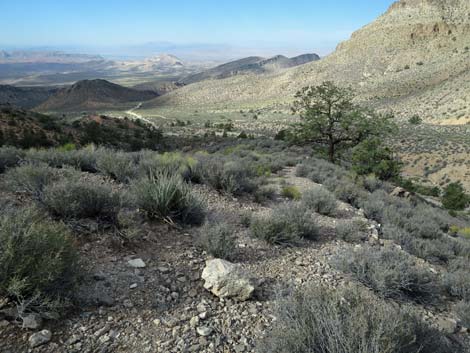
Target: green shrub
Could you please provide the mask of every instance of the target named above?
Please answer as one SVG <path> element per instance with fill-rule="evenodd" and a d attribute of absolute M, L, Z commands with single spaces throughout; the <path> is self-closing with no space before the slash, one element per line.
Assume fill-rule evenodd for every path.
<path fill-rule="evenodd" d="M 95 218 L 104 221 L 115 223 L 121 206 L 121 202 L 119 194 L 115 193 L 108 186 L 92 184 L 88 182 L 78 181 L 63 180 L 46 187 L 44 191 L 43 203 L 50 213 L 55 216 L 65 219 Z"/>
<path fill-rule="evenodd" d="M 157 219 L 171 223 L 178 222 L 183 224 L 198 225 L 203 224 L 205 217 L 205 207 L 202 201 L 194 195 L 189 185 L 185 183 L 179 175 L 169 175 L 164 174 L 141 179 L 134 183 L 132 187 L 132 192 L 136 205 L 144 211 L 145 211 L 148 217 Z"/>
<path fill-rule="evenodd" d="M 470 302 L 468 301 L 461 301 L 456 305 L 455 310 L 459 320 L 459 324 L 464 327 L 470 327 Z"/>
<path fill-rule="evenodd" d="M 237 195 L 247 192 L 254 192 L 258 185 L 252 181 L 256 175 L 247 163 L 244 163 L 236 158 L 234 160 L 228 161 L 219 156 L 214 156 L 200 155 L 198 157 L 197 172 L 194 174 L 198 174 L 197 179 L 219 191 L 230 194 Z"/>
<path fill-rule="evenodd" d="M 20 304 L 29 302 L 29 306 L 37 306 L 43 309 L 57 300 L 64 300 L 71 297 L 76 279 L 77 269 L 77 254 L 66 227 L 61 224 L 45 220 L 35 209 L 27 208 L 14 211 L 10 210 L 0 215 L 0 295 L 9 297 Z"/>
<path fill-rule="evenodd" d="M 340 239 L 349 242 L 354 243 L 363 241 L 367 239 L 367 235 L 366 230 L 367 224 L 360 219 L 354 219 L 352 220 L 338 220 L 336 226 L 336 236 Z"/>
<path fill-rule="evenodd" d="M 42 198 L 44 188 L 51 183 L 58 180 L 59 178 L 58 174 L 55 169 L 43 164 L 24 164 L 24 165 L 8 170 L 4 178 L 7 187 L 10 191 L 27 194 L 38 200 Z"/>
<path fill-rule="evenodd" d="M 184 156 L 180 153 L 175 152 L 160 154 L 153 152 L 149 152 L 139 161 L 139 175 L 142 177 L 146 177 L 159 174 L 167 174 L 171 175 L 176 174 L 181 175 L 186 180 L 190 180 L 192 175 L 192 171 L 196 166 L 197 161 L 193 158 Z"/>
<path fill-rule="evenodd" d="M 454 296 L 460 299 L 463 299 L 470 302 L 470 272 L 468 267 L 464 269 L 460 268 L 453 271 L 450 271 L 444 275 L 443 280 L 444 285 L 450 295 Z"/>
<path fill-rule="evenodd" d="M 456 211 L 463 210 L 466 208 L 470 201 L 470 196 L 466 194 L 464 188 L 460 182 L 455 182 L 449 184 L 444 190 L 442 198 L 442 202 L 443 206 L 447 209 Z"/>
<path fill-rule="evenodd" d="M 337 208 L 336 205 L 336 200 L 333 194 L 324 188 L 322 187 L 317 187 L 306 191 L 302 197 L 302 202 L 306 208 L 323 215 L 331 216 L 335 214 Z"/>
<path fill-rule="evenodd" d="M 365 191 L 361 190 L 357 185 L 349 181 L 342 179 L 344 180 L 340 180 L 332 181 L 332 185 L 326 185 L 328 189 L 334 193 L 338 199 L 339 199 L 354 206 L 359 206 L 360 200 L 364 198 Z"/>
<path fill-rule="evenodd" d="M 368 191 L 371 192 L 373 192 L 382 188 L 383 184 L 383 183 L 380 179 L 373 175 L 366 175 L 362 180 L 363 187 Z"/>
<path fill-rule="evenodd" d="M 107 175 L 113 179 L 119 182 L 124 183 L 129 183 L 137 174 L 137 168 L 133 156 L 129 153 L 120 152 L 102 148 L 96 151 L 97 155 L 96 166 L 98 171 L 103 174 Z"/>
<path fill-rule="evenodd" d="M 236 248 L 236 243 L 234 235 L 234 231 L 230 225 L 226 223 L 207 223 L 201 228 L 198 243 L 207 253 L 217 258 L 231 260 L 235 256 Z"/>
<path fill-rule="evenodd" d="M 421 117 L 417 115 L 413 115 L 413 116 L 409 118 L 408 122 L 413 125 L 420 125 L 423 121 Z"/>
<path fill-rule="evenodd" d="M 383 222 L 383 214 L 386 207 L 386 201 L 388 196 L 383 190 L 378 190 L 369 195 L 363 200 L 361 200 L 360 205 L 363 210 L 366 217 L 370 219 L 374 220 L 378 222 Z"/>
<path fill-rule="evenodd" d="M 299 189 L 295 186 L 289 185 L 287 185 L 283 187 L 281 191 L 281 196 L 282 196 L 291 200 L 300 200 L 302 197 L 302 195 Z"/>
<path fill-rule="evenodd" d="M 254 201 L 260 204 L 274 199 L 276 194 L 276 190 L 273 187 L 269 186 L 263 186 L 259 188 L 254 192 Z"/>
<path fill-rule="evenodd" d="M 429 302 L 435 300 L 440 292 L 440 288 L 436 276 L 429 271 L 415 264 L 414 260 L 407 254 L 394 249 L 375 249 L 371 247 L 365 246 L 359 249 L 346 249 L 336 254 L 333 259 L 333 263 L 335 267 L 344 272 L 350 274 L 359 281 L 369 287 L 382 296 L 387 298 L 402 299 L 408 298 L 420 302 Z"/>
<path fill-rule="evenodd" d="M 384 303 L 370 294 L 355 288 L 339 288 L 334 290 L 323 287 L 307 287 L 289 294 L 278 301 L 275 313 L 276 318 L 273 329 L 259 344 L 260 353 L 398 353 L 432 353 L 463 352 L 463 348 L 449 340 L 441 333 L 424 322 L 420 316 L 409 306 L 400 306 Z"/>
<path fill-rule="evenodd" d="M 296 245 L 303 239 L 316 239 L 318 235 L 318 228 L 316 222 L 312 216 L 302 205 L 293 203 L 287 203 L 276 208 L 268 215 L 256 217 L 252 220 L 250 228 L 254 237 L 264 240 L 271 244 L 288 245 Z"/>
<path fill-rule="evenodd" d="M 24 158 L 24 153 L 23 151 L 13 147 L 3 146 L 4 147 L 0 147 L 0 174 L 5 172 L 8 168 L 11 168 L 18 165 L 20 161 Z"/>
<path fill-rule="evenodd" d="M 364 175 L 373 174 L 382 180 L 389 180 L 398 177 L 401 171 L 402 163 L 395 157 L 393 153 L 388 147 L 384 147 L 381 140 L 375 137 L 374 139 L 366 140 L 354 148 L 352 154 L 352 170 L 356 172 L 359 175 Z"/>

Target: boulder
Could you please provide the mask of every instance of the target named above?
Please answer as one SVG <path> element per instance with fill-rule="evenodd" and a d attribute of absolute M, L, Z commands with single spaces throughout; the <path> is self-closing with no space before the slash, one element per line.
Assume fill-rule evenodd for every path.
<path fill-rule="evenodd" d="M 213 259 L 207 261 L 201 277 L 205 282 L 204 287 L 215 295 L 220 298 L 232 298 L 241 301 L 245 301 L 251 298 L 255 289 L 255 287 L 252 281 L 247 274 L 240 266 L 221 259 Z"/>
<path fill-rule="evenodd" d="M 142 259 L 138 258 L 137 259 L 133 259 L 128 261 L 128 265 L 131 267 L 136 268 L 145 268 L 146 266 L 145 262 Z"/>
<path fill-rule="evenodd" d="M 390 193 L 390 197 L 391 196 L 402 198 L 406 198 L 407 199 L 411 197 L 413 195 L 402 187 L 397 187 Z"/>
<path fill-rule="evenodd" d="M 52 333 L 48 330 L 42 330 L 42 331 L 32 334 L 29 338 L 29 344 L 31 348 L 35 348 L 36 347 L 47 343 L 51 340 L 52 336 Z"/>

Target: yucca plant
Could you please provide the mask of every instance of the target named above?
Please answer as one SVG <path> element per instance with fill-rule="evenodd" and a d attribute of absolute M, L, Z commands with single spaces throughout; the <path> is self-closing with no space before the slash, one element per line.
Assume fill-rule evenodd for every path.
<path fill-rule="evenodd" d="M 172 224 L 176 223 L 196 225 L 202 224 L 205 218 L 205 207 L 202 201 L 197 197 L 193 193 L 190 186 L 184 181 L 180 175 L 173 175 L 165 173 L 154 175 L 150 175 L 147 177 L 139 180 L 133 185 L 132 192 L 137 206 L 144 210 L 149 218 L 157 219 Z"/>

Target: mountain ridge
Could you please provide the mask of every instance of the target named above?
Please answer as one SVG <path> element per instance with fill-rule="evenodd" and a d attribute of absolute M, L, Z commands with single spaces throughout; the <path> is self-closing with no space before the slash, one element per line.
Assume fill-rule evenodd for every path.
<path fill-rule="evenodd" d="M 145 104 L 144 108 L 166 107 L 205 106 L 216 109 L 243 107 L 284 107 L 292 102 L 295 92 L 303 86 L 318 84 L 328 79 L 340 85 L 353 87 L 358 93 L 358 100 L 377 108 L 390 110 L 403 117 L 417 114 L 430 121 L 438 121 L 458 117 L 470 117 L 470 106 L 467 102 L 470 90 L 470 2 L 462 0 L 453 0 L 449 3 L 435 0 L 422 0 L 406 1 L 402 0 L 393 4 L 383 15 L 354 33 L 349 40 L 339 44 L 335 52 L 319 61 L 309 63 L 280 72 L 262 76 L 248 75 L 230 77 L 219 80 L 209 80 L 189 85 Z"/>

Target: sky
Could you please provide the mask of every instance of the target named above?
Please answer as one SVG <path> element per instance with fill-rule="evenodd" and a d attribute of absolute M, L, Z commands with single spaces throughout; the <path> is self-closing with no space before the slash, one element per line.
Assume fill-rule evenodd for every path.
<path fill-rule="evenodd" d="M 324 55 L 332 51 L 339 42 L 348 38 L 352 33 L 386 11 L 394 0 L 303 0 L 289 1 L 267 0 L 238 0 L 234 1 L 214 0 L 93 0 L 0 0 L 0 10 L 2 26 L 0 33 L 0 48 L 60 48 L 72 50 L 79 50 L 111 55 L 139 55 L 162 49 L 183 48 L 187 51 L 209 51 L 232 53 L 240 52 L 253 53 L 275 52 L 288 54 L 314 52 Z"/>

